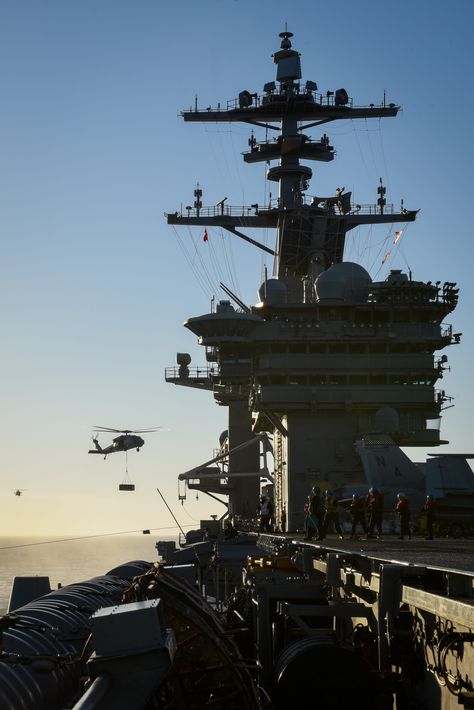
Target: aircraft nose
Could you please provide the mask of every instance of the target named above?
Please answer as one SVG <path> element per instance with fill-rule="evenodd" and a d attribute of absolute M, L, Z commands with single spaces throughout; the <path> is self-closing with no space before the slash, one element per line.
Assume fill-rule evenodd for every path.
<path fill-rule="evenodd" d="M 144 442 L 144 439 L 140 437 L 138 437 L 139 442 L 138 444 L 139 446 L 143 446 Z"/>

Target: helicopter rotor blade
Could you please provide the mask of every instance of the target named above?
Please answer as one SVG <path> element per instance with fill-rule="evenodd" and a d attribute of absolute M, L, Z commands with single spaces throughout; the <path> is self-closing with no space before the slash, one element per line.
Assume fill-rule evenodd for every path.
<path fill-rule="evenodd" d="M 148 429 L 133 430 L 129 430 L 129 432 L 134 433 L 147 433 L 154 432 L 162 428 L 163 427 L 157 427 Z"/>
<path fill-rule="evenodd" d="M 144 429 L 137 430 L 127 429 L 121 429 L 105 427 L 95 426 L 93 430 L 99 431 L 128 434 L 131 433 L 147 433 L 156 431 L 163 427 L 159 427 Z"/>
<path fill-rule="evenodd" d="M 94 430 L 98 431 L 113 432 L 119 433 L 127 431 L 127 430 L 113 428 L 97 426 L 94 426 Z"/>

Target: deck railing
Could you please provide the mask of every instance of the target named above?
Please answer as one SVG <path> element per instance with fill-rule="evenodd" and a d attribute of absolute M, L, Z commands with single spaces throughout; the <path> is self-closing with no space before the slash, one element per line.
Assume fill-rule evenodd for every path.
<path fill-rule="evenodd" d="M 341 107 L 340 101 L 336 101 L 336 97 L 334 92 L 320 93 L 301 86 L 295 85 L 293 95 L 297 102 L 299 98 L 308 101 L 312 101 L 316 105 L 320 106 Z M 222 103 L 218 103 L 216 107 L 208 106 L 200 109 L 197 105 L 197 98 L 194 105 L 181 113 L 196 113 L 223 112 L 237 110 L 246 110 L 240 104 L 240 100 L 237 96 Z M 251 102 L 248 108 L 266 106 L 287 101 L 287 92 L 273 92 L 261 95 L 255 93 L 251 95 Z M 352 108 L 353 106 L 353 99 L 348 97 L 346 103 L 342 106 Z M 361 106 L 356 108 L 370 108 Z M 381 108 L 385 105 L 381 103 Z"/>
<path fill-rule="evenodd" d="M 182 218 L 195 218 L 238 217 L 250 217 L 280 209 L 279 199 L 273 199 L 266 206 L 255 204 L 250 206 L 242 205 L 235 206 L 229 205 L 217 205 L 202 207 L 199 210 L 190 206 L 183 207 L 174 214 Z M 350 211 L 345 214 L 352 214 L 375 215 L 381 214 L 379 205 L 373 204 L 358 204 L 352 203 Z M 312 196 L 304 196 L 302 202 L 298 207 L 303 206 L 309 207 L 314 206 Z M 384 206 L 383 214 L 397 214 L 397 211 L 392 203 Z M 339 212 L 337 205 L 334 205 L 334 211 Z"/>
<path fill-rule="evenodd" d="M 194 367 L 182 369 L 182 366 L 166 367 L 165 370 L 165 380 L 189 379 L 190 380 L 210 380 L 217 372 L 216 368 L 206 367 Z"/>

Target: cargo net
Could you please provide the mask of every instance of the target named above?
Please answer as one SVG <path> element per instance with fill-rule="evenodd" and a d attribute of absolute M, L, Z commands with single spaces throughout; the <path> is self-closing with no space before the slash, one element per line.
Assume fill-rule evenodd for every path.
<path fill-rule="evenodd" d="M 125 475 L 122 481 L 119 485 L 119 491 L 135 491 L 135 486 L 132 482 L 129 476 L 128 467 L 128 450 L 125 453 L 126 460 L 125 471 Z"/>

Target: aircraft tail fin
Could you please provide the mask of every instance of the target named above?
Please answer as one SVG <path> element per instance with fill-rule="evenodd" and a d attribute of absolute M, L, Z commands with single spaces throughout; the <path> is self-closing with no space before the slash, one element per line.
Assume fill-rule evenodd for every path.
<path fill-rule="evenodd" d="M 405 453 L 386 435 L 366 436 L 361 440 L 356 442 L 357 450 L 362 462 L 369 486 L 376 486 L 385 493 L 386 499 L 395 500 L 397 492 L 406 491 L 409 497 L 423 500 L 426 493 L 426 482 L 425 475 L 417 464 L 413 463 Z"/>
<path fill-rule="evenodd" d="M 93 454 L 99 454 L 103 452 L 103 451 L 98 441 L 98 439 L 94 438 L 93 437 L 93 442 L 96 448 L 94 449 L 89 450 L 88 453 Z"/>

